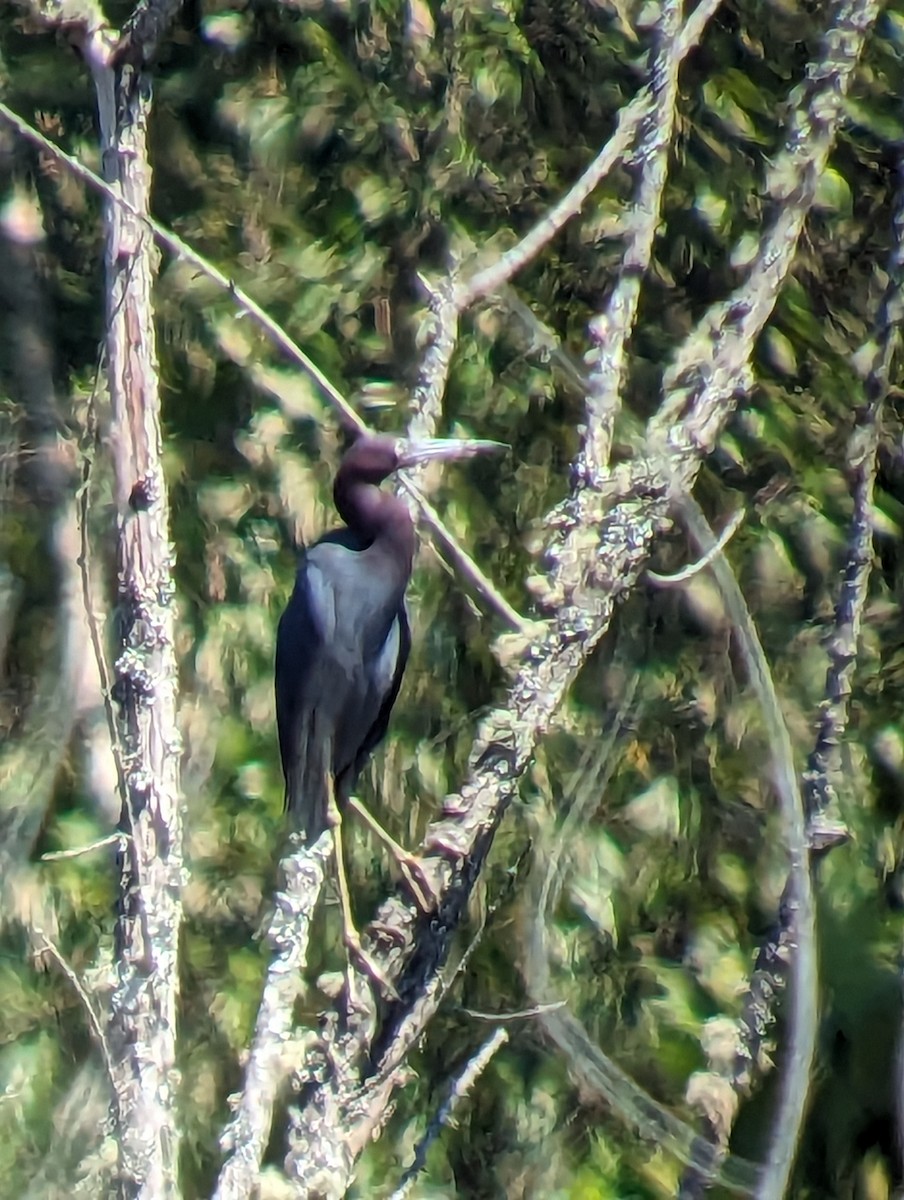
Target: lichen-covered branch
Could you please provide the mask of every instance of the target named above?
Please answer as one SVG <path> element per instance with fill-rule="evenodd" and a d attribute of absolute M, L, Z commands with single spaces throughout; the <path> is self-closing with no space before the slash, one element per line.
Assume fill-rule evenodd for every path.
<path fill-rule="evenodd" d="M 584 468 L 593 475 L 607 469 L 624 372 L 626 344 L 635 324 L 642 281 L 649 267 L 655 234 L 659 223 L 676 113 L 681 47 L 677 44 L 682 4 L 676 0 L 669 0 L 663 6 L 657 29 L 658 46 L 653 68 L 652 105 L 641 125 L 640 141 L 633 155 L 641 173 L 619 276 L 605 310 L 595 315 L 589 325 L 592 348 L 586 359 L 589 367 L 587 398 L 588 423 L 593 433 L 585 441 Z"/>
<path fill-rule="evenodd" d="M 245 1072 L 244 1086 L 233 1118 L 220 1140 L 228 1154 L 214 1191 L 214 1200 L 239 1200 L 253 1194 L 270 1131 L 273 1108 L 279 1088 L 287 1073 L 281 1062 L 292 1033 L 294 1005 L 302 984 L 311 921 L 324 881 L 326 860 L 331 852 L 330 836 L 326 832 L 312 848 L 293 849 L 279 864 L 283 885 L 275 895 L 275 909 L 266 938 L 275 953 L 268 970 Z"/>
<path fill-rule="evenodd" d="M 174 650 L 174 593 L 167 495 L 163 471 L 156 346 L 152 302 L 156 253 L 149 230 L 134 214 L 148 213 L 151 177 L 147 148 L 147 126 L 151 103 L 150 78 L 132 66 L 114 64 L 107 40 L 96 37 L 86 42 L 85 53 L 95 81 L 106 181 L 130 206 L 108 201 L 105 211 L 105 250 L 108 376 L 116 516 L 118 641 L 114 691 L 119 706 L 125 789 L 120 827 L 130 836 L 123 842 L 117 938 L 117 983 L 111 998 L 109 1035 L 120 1137 L 120 1179 L 124 1195 L 157 1200 L 178 1196 L 178 1151 L 176 1034 L 183 856 L 179 764 L 181 745 L 176 716 L 177 671 Z"/>
<path fill-rule="evenodd" d="M 863 402 L 856 408 L 845 455 L 853 505 L 848 543 L 833 627 L 826 644 L 829 663 L 815 744 L 802 777 L 803 794 L 807 817 L 807 838 L 810 855 L 820 854 L 845 840 L 845 831 L 836 811 L 841 747 L 847 728 L 853 679 L 857 664 L 859 637 L 873 563 L 872 512 L 881 411 L 888 392 L 891 362 L 899 339 L 904 307 L 904 186 L 899 182 L 894 216 L 892 247 L 888 263 L 888 281 L 877 316 L 875 334 L 865 374 Z M 762 1047 L 775 1021 L 777 1004 L 797 953 L 797 936 L 789 885 L 785 888 L 774 928 L 761 945 L 745 999 L 740 1024 L 740 1042 L 733 1072 L 738 1089 L 748 1089 L 758 1069 Z"/>

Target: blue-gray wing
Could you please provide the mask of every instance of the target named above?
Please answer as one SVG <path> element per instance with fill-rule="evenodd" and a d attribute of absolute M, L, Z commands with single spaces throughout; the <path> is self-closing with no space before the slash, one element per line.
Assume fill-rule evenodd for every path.
<path fill-rule="evenodd" d="M 410 633 L 403 602 L 395 595 L 382 595 L 378 580 L 358 550 L 331 535 L 301 557 L 294 592 L 278 626 L 276 661 L 276 704 L 280 751 L 286 782 L 286 805 L 296 825 L 310 841 L 326 826 L 326 771 L 332 772 L 340 800 L 348 795 L 369 754 L 384 736 L 401 681 L 410 646 Z"/>
<path fill-rule="evenodd" d="M 331 769 L 331 750 L 328 730 L 318 716 L 317 700 L 324 690 L 329 674 L 325 645 L 335 626 L 335 610 L 323 589 L 311 589 L 307 559 L 303 554 L 299 564 L 294 591 L 278 625 L 275 668 L 275 694 L 279 748 L 286 785 L 285 805 L 294 825 L 312 842 L 326 827 L 326 771 Z"/>

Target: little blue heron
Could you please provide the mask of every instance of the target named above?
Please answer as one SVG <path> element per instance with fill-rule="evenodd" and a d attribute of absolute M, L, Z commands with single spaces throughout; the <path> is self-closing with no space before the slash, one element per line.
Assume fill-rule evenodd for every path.
<path fill-rule="evenodd" d="M 411 887 L 416 865 L 350 795 L 367 758 L 385 735 L 392 707 L 398 694 L 411 645 L 405 600 L 416 544 L 414 524 L 403 501 L 378 486 L 395 471 L 435 459 L 466 458 L 500 446 L 492 441 L 435 439 L 407 442 L 384 436 L 359 436 L 343 457 L 334 481 L 334 502 L 345 527 L 327 533 L 301 554 L 294 589 L 278 627 L 275 676 L 278 735 L 290 819 L 309 845 L 329 826 L 333 831 L 346 943 L 372 975 L 376 972 L 363 953 L 352 920 L 342 858 L 340 807 L 353 803 L 395 854 Z"/>

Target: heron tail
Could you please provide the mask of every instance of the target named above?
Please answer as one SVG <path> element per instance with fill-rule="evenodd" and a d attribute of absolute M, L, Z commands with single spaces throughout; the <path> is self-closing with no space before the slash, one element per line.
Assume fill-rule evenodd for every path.
<path fill-rule="evenodd" d="M 328 782 L 332 764 L 332 753 L 330 739 L 319 734 L 316 720 L 312 720 L 302 732 L 298 755 L 286 773 L 286 808 L 292 828 L 302 834 L 306 844 L 311 845 L 328 828 Z"/>

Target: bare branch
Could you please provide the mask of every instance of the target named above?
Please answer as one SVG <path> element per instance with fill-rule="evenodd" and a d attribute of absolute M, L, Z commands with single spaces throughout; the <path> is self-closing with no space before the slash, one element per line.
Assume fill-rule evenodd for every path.
<path fill-rule="evenodd" d="M 285 885 L 275 895 L 275 911 L 266 937 L 275 954 L 268 970 L 246 1071 L 244 1086 L 233 1119 L 221 1137 L 221 1145 L 230 1153 L 222 1168 L 214 1194 L 214 1200 L 237 1200 L 254 1193 L 271 1125 L 273 1107 L 280 1083 L 289 1070 L 283 1062 L 293 1026 L 293 1006 L 301 988 L 311 921 L 324 880 L 325 864 L 331 852 L 331 838 L 327 831 L 313 847 L 296 849 L 284 858 L 279 869 Z"/>
<path fill-rule="evenodd" d="M 792 1006 L 788 1035 L 787 1065 L 764 1173 L 757 1195 L 764 1200 L 780 1200 L 786 1191 L 804 1120 L 817 1034 L 819 1001 L 816 950 L 816 920 L 808 850 L 804 807 L 795 767 L 791 742 L 764 653 L 738 583 L 724 555 L 716 555 L 711 564 L 741 647 L 748 674 L 759 700 L 770 745 L 774 784 L 777 792 L 790 867 L 790 885 L 787 900 L 797 950 L 790 967 Z M 701 553 L 709 553 L 715 540 L 699 505 L 689 496 L 675 498 L 681 517 Z M 729 1121 L 723 1126 L 726 1140 L 731 1127 Z"/>
<path fill-rule="evenodd" d="M 313 1091 L 301 1120 L 311 1137 L 287 1158 L 287 1171 L 302 1189 L 327 1174 L 335 1190 L 343 1190 L 357 1154 L 385 1119 L 406 1049 L 420 1036 L 436 1005 L 438 972 L 497 829 L 536 744 L 578 672 L 608 626 L 615 601 L 632 587 L 644 565 L 655 533 L 668 524 L 668 493 L 690 491 L 702 451 L 708 451 L 750 379 L 749 359 L 754 337 L 765 323 L 790 264 L 803 216 L 814 194 L 813 181 L 823 164 L 874 4 L 841 4 L 824 48 L 825 58 L 811 67 L 803 97 L 809 107 L 793 118 L 789 169 L 800 183 L 800 198 L 790 225 L 782 212 L 767 236 L 748 285 L 759 289 L 752 298 L 743 293 L 736 300 L 745 306 L 743 319 L 729 307 L 710 337 L 694 339 L 679 358 L 680 371 L 672 373 L 676 390 L 651 426 L 647 458 L 601 481 L 577 477 L 571 497 L 548 517 L 553 539 L 548 554 L 551 566 L 543 599 L 557 611 L 542 637 L 530 646 L 504 705 L 482 721 L 469 762 L 469 778 L 459 795 L 447 796 L 441 817 L 427 831 L 423 869 L 433 877 L 440 907 L 427 926 L 398 900 L 391 900 L 380 909 L 378 925 L 392 929 L 397 944 L 385 950 L 386 974 L 396 983 L 403 1003 L 389 1012 L 380 1043 L 383 1048 L 375 1068 L 365 1065 L 372 1050 L 369 1043 L 348 1038 L 339 1046 L 331 1039 L 326 1054 L 334 1073 Z M 318 1160 L 321 1133 L 340 1126 L 349 1130 L 344 1148 L 329 1147 L 331 1161 Z M 730 319 L 736 349 L 729 348 L 724 337 Z M 689 383 L 686 379 L 688 363 L 696 368 Z M 707 370 L 715 346 L 716 369 Z"/>
<path fill-rule="evenodd" d="M 72 859 L 89 854 L 112 845 L 117 845 L 121 851 L 129 836 L 120 830 L 112 834 L 86 845 L 74 849 L 44 853 L 41 857 L 42 861 L 59 861 Z"/>
<path fill-rule="evenodd" d="M 103 160 L 111 182 L 105 188 L 105 256 L 107 311 L 107 354 L 117 529 L 120 648 L 115 670 L 126 788 L 121 827 L 130 835 L 123 856 L 117 939 L 117 985 L 111 998 L 110 1040 L 120 1125 L 120 1174 L 126 1194 L 139 1200 L 163 1200 L 177 1195 L 179 1127 L 175 1118 L 178 1081 L 175 1049 L 183 851 L 179 775 L 180 739 L 176 717 L 176 665 L 174 651 L 174 601 L 167 493 L 163 474 L 156 350 L 151 294 L 156 255 L 142 217 L 148 212 L 151 176 L 146 139 L 151 99 L 150 78 L 126 66 L 116 69 L 103 39 L 94 39 L 85 48 L 97 92 Z"/>
<path fill-rule="evenodd" d="M 0 115 L 12 125 L 23 138 L 63 162 L 76 177 L 152 232 L 156 242 L 176 257 L 188 263 L 218 288 L 233 298 L 244 313 L 251 317 L 274 344 L 311 377 L 348 427 L 362 432 L 367 427 L 341 394 L 306 354 L 248 294 L 211 263 L 149 214 L 140 212 L 129 200 L 78 160 L 62 150 L 0 101 Z"/>
<path fill-rule="evenodd" d="M 159 244 L 176 256 L 185 260 L 223 291 L 230 295 L 284 354 L 312 378 L 341 419 L 346 428 L 363 431 L 367 428 L 365 424 L 327 377 L 275 321 L 241 288 L 169 230 L 147 214 L 140 213 L 128 200 L 76 159 L 61 150 L 0 101 L 0 114 L 28 141 L 46 151 L 65 164 L 80 179 L 150 230 Z M 521 628 L 522 620 L 506 603 L 466 552 L 441 524 L 434 510 L 425 502 L 421 510 L 422 517 L 444 547 L 448 558 L 484 599 L 490 608 L 504 616 L 516 629 Z"/>
<path fill-rule="evenodd" d="M 664 377 L 663 393 L 667 398 L 650 425 L 651 442 L 690 458 L 710 451 L 727 413 L 750 388 L 752 377 L 749 361 L 755 341 L 768 320 L 792 262 L 803 225 L 824 170 L 866 34 L 880 9 L 877 0 L 839 0 L 829 20 L 820 58 L 811 62 L 804 81 L 792 95 L 793 112 L 785 148 L 769 171 L 765 191 L 774 203 L 776 217 L 762 240 L 747 280 L 726 300 L 712 307 L 687 339 Z"/>
<path fill-rule="evenodd" d="M 654 238 L 659 223 L 676 112 L 678 76 L 682 48 L 677 44 L 682 8 L 681 0 L 667 0 L 662 7 L 656 33 L 659 44 L 654 63 L 651 110 L 644 121 L 640 144 L 635 154 L 642 171 L 619 277 L 605 310 L 597 314 L 588 325 L 592 347 L 586 359 L 589 366 L 587 401 L 589 434 L 584 449 L 584 468 L 592 476 L 608 467 L 616 416 L 620 405 L 627 342 L 635 323 L 642 281 L 651 261 Z M 708 5 L 714 10 L 717 0 Z"/>
<path fill-rule="evenodd" d="M 865 402 L 855 410 L 853 426 L 847 447 L 847 467 L 852 489 L 853 507 L 847 552 L 833 630 L 827 642 L 829 663 L 817 737 L 801 779 L 807 819 L 807 843 L 812 855 L 846 841 L 846 828 L 828 816 L 837 807 L 836 781 L 840 775 L 840 749 L 847 730 L 853 677 L 857 662 L 859 637 L 873 561 L 872 512 L 881 410 L 888 392 L 890 366 L 899 339 L 904 306 L 904 180 L 899 173 L 887 283 L 876 321 L 876 336 L 869 352 L 864 384 Z M 749 986 L 740 1023 L 741 1040 L 735 1070 L 738 1088 L 748 1088 L 758 1063 L 761 1047 L 776 1017 L 776 1004 L 797 950 L 789 881 L 783 893 L 775 929 L 761 946 Z M 899 1096 L 899 1112 L 904 1110 Z"/>
<path fill-rule="evenodd" d="M 425 1166 L 427 1153 L 438 1137 L 443 1127 L 450 1124 L 456 1110 L 471 1090 L 494 1056 L 508 1040 L 508 1032 L 503 1028 L 498 1028 L 469 1061 L 452 1085 L 446 1099 L 417 1146 L 412 1163 L 389 1200 L 403 1200 L 408 1195 L 418 1176 Z"/>
<path fill-rule="evenodd" d="M 459 316 L 478 300 L 500 290 L 548 244 L 568 221 L 578 214 L 589 196 L 607 174 L 623 159 L 633 159 L 632 146 L 640 126 L 654 112 L 666 112 L 665 107 L 655 104 L 653 91 L 645 89 L 620 113 L 613 135 L 574 186 L 526 236 L 489 266 L 481 269 L 464 283 L 458 280 L 458 264 L 452 264 L 444 282 L 435 287 L 423 281 L 429 292 L 432 324 L 430 344 L 422 364 L 412 398 L 413 416 L 409 428 L 412 436 L 430 436 L 437 427 L 452 357 L 456 343 Z M 676 39 L 672 63 L 675 79 L 681 62 L 699 41 L 710 18 L 719 6 L 720 0 L 703 0 L 688 19 Z"/>
<path fill-rule="evenodd" d="M 481 271 L 459 287 L 455 298 L 458 310 L 462 311 L 477 299 L 496 291 L 529 263 L 581 209 L 586 200 L 598 184 L 628 152 L 641 124 L 653 110 L 654 98 L 650 88 L 640 92 L 631 103 L 620 112 L 613 136 L 581 177 L 543 220 L 495 263 Z M 720 0 L 702 0 L 678 34 L 675 51 L 675 70 L 699 40 L 711 16 L 719 6 Z"/>
<path fill-rule="evenodd" d="M 514 630 L 523 634 L 532 633 L 535 624 L 520 616 L 475 562 L 465 554 L 458 554 L 459 546 L 439 515 L 419 489 L 415 482 L 404 475 L 399 475 L 399 486 L 413 498 L 416 507 L 438 542 L 442 546 L 449 561 L 453 563 L 462 577 L 496 614 Z"/>

